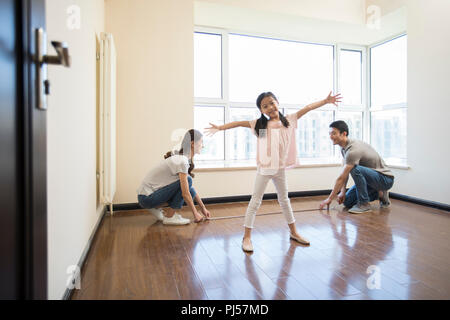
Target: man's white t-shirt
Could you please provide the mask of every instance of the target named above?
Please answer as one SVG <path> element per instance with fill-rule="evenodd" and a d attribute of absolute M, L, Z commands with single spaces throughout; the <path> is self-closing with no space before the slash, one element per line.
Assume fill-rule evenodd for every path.
<path fill-rule="evenodd" d="M 189 165 L 189 161 L 187 157 L 183 155 L 172 155 L 172 156 L 164 160 L 155 167 L 148 172 L 140 186 L 137 190 L 138 195 L 143 195 L 147 196 L 151 194 L 155 191 L 172 183 L 180 179 L 177 173 L 184 173 L 188 174 Z"/>

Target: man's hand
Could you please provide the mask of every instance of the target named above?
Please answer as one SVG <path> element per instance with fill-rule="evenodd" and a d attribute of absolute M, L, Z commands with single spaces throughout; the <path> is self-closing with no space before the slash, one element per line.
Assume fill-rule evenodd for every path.
<path fill-rule="evenodd" d="M 197 223 L 202 222 L 204 219 L 205 218 L 196 211 L 194 214 L 194 222 Z"/>
<path fill-rule="evenodd" d="M 201 209 L 201 210 L 203 214 L 206 219 L 209 219 L 211 216 L 210 212 L 206 209 L 206 207 L 202 208 Z"/>
<path fill-rule="evenodd" d="M 327 208 L 328 210 L 329 208 L 330 203 L 331 205 L 332 200 L 329 198 L 326 199 L 320 203 L 319 208 L 321 211 L 325 206 L 326 204 Z"/>
<path fill-rule="evenodd" d="M 338 202 L 338 204 L 342 204 L 345 200 L 345 192 L 342 192 L 342 191 L 338 194 L 337 198 Z"/>

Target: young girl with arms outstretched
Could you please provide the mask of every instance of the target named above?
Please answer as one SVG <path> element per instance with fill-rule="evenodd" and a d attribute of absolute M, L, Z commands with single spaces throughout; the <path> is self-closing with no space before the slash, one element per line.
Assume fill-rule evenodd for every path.
<path fill-rule="evenodd" d="M 235 121 L 219 126 L 210 123 L 211 127 L 205 129 L 208 135 L 212 135 L 218 131 L 239 127 L 251 128 L 252 132 L 258 137 L 257 150 L 257 171 L 253 193 L 246 212 L 244 225 L 245 229 L 242 245 L 243 251 L 253 251 L 253 246 L 251 240 L 251 235 L 256 213 L 260 206 L 268 181 L 272 180 L 275 186 L 279 203 L 290 230 L 290 239 L 309 246 L 309 241 L 301 236 L 297 231 L 288 193 L 285 169 L 297 166 L 297 153 L 295 139 L 295 130 L 297 126 L 297 120 L 308 112 L 330 103 L 337 105 L 341 98 L 339 94 L 332 96 L 330 92 L 326 99 L 309 104 L 295 113 L 284 116 L 279 110 L 279 103 L 275 95 L 270 92 L 264 92 L 258 96 L 256 104 L 261 113 L 261 118 L 250 121 Z"/>

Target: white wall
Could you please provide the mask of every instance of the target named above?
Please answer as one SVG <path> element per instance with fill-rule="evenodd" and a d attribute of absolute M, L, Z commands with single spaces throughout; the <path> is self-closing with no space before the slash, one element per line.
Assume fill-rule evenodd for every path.
<path fill-rule="evenodd" d="M 114 203 L 125 203 L 136 202 L 135 190 L 149 168 L 161 160 L 163 155 L 174 143 L 171 139 L 172 132 L 179 128 L 189 129 L 193 123 L 192 103 L 193 99 L 193 85 L 192 38 L 193 24 L 228 28 L 256 33 L 281 34 L 287 37 L 306 41 L 339 42 L 370 44 L 408 29 L 409 49 L 408 100 L 410 108 L 408 119 L 408 153 L 411 170 L 394 170 L 398 177 L 393 191 L 434 201 L 448 202 L 445 189 L 439 187 L 442 180 L 448 181 L 448 174 L 441 174 L 430 165 L 428 170 L 419 147 L 412 140 L 423 134 L 417 121 L 422 115 L 424 99 L 437 102 L 429 116 L 435 112 L 438 123 L 442 121 L 441 112 L 445 112 L 446 94 L 434 91 L 445 83 L 444 79 L 433 76 L 437 66 L 448 65 L 440 51 L 445 44 L 440 44 L 439 36 L 446 27 L 445 15 L 436 2 L 429 2 L 432 9 L 422 10 L 423 3 L 415 1 L 408 2 L 408 8 L 403 7 L 402 1 L 388 4 L 374 0 L 366 1 L 366 5 L 381 5 L 383 17 L 380 30 L 372 30 L 361 24 L 318 20 L 255 9 L 222 5 L 223 1 L 185 1 L 176 3 L 172 1 L 134 1 L 130 3 L 118 0 L 106 0 L 106 28 L 115 35 L 118 55 L 118 190 Z M 198 172 L 194 182 L 201 196 L 212 197 L 252 194 L 254 171 L 250 170 L 232 171 Z M 336 167 L 321 168 L 302 168 L 289 171 L 288 176 L 291 191 L 330 189 L 340 169 Z M 423 19 L 433 20 L 429 26 L 438 29 L 435 35 L 428 38 L 424 33 L 418 34 Z M 429 133 L 424 137 L 434 137 L 447 151 L 447 146 L 431 123 Z M 427 45 L 427 61 L 416 61 L 423 53 L 422 39 Z M 432 187 L 424 184 L 427 176 L 433 176 Z M 406 13 L 415 15 L 406 27 Z M 421 92 L 436 93 L 432 97 L 422 96 Z M 440 12 L 435 21 L 433 10 Z M 275 192 L 270 185 L 266 192 Z M 419 83 L 428 89 L 418 88 Z"/>
<path fill-rule="evenodd" d="M 256 169 L 248 170 L 225 171 L 211 172 L 197 172 L 194 181 L 195 189 L 201 197 L 221 197 L 241 195 L 252 195 L 256 173 Z M 298 168 L 287 171 L 286 175 L 290 192 L 331 189 L 334 181 L 337 177 L 341 167 L 318 167 L 316 168 Z M 269 183 L 265 193 L 275 193 L 276 190 L 272 183 Z"/>
<path fill-rule="evenodd" d="M 448 204 L 450 203 L 450 144 L 448 140 L 449 133 L 450 105 L 450 95 L 448 94 L 450 69 L 450 21 L 449 17 L 450 9 L 450 0 L 431 0 L 427 1 L 411 0 L 407 2 L 408 24 L 408 89 L 407 97 L 408 101 L 407 144 L 408 162 L 411 167 L 409 171 L 395 170 L 397 176 L 394 191 L 411 196 Z"/>
<path fill-rule="evenodd" d="M 47 123 L 48 165 L 47 170 L 48 192 L 48 299 L 61 299 L 65 291 L 68 275 L 66 271 L 69 266 L 77 264 L 103 208 L 96 208 L 96 35 L 104 30 L 104 0 L 46 0 L 48 53 L 54 55 L 55 51 L 50 44 L 51 40 L 67 41 L 72 59 L 71 68 L 64 68 L 60 66 L 49 66 L 48 75 L 51 85 L 51 93 L 48 99 Z M 70 30 L 67 25 L 67 10 L 70 5 L 79 5 L 81 21 L 80 29 Z"/>
<path fill-rule="evenodd" d="M 114 35 L 117 55 L 117 190 L 114 203 L 137 203 L 136 190 L 148 170 L 163 159 L 163 154 L 170 150 L 175 143 L 171 141 L 171 134 L 178 129 L 190 129 L 193 125 L 193 2 L 173 0 L 135 0 L 131 1 L 115 0 L 106 0 L 106 30 Z"/>

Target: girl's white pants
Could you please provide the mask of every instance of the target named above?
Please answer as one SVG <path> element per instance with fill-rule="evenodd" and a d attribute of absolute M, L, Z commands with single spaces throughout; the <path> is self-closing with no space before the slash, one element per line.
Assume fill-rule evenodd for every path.
<path fill-rule="evenodd" d="M 258 172 L 257 171 L 253 193 L 246 212 L 244 226 L 248 228 L 253 228 L 253 226 L 257 210 L 258 210 L 261 204 L 265 189 L 269 180 L 272 180 L 276 189 L 278 201 L 282 209 L 285 218 L 288 224 L 291 224 L 295 222 L 295 220 L 289 198 L 288 197 L 288 190 L 286 178 L 285 173 L 285 169 L 283 168 L 278 170 L 275 174 L 269 175 L 263 175 Z"/>

